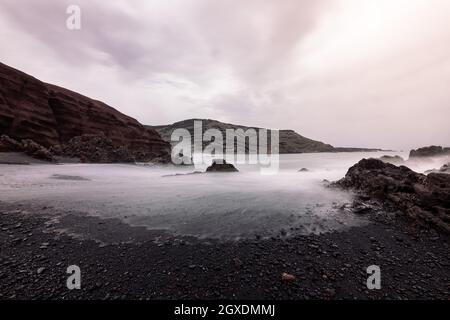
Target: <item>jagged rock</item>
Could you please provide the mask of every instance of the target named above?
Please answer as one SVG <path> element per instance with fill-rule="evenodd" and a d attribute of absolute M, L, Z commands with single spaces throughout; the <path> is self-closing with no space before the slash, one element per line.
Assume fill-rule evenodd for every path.
<path fill-rule="evenodd" d="M 363 159 L 357 164 L 351 167 L 344 178 L 332 184 L 335 186 L 358 191 L 383 204 L 389 204 L 390 206 L 419 221 L 428 223 L 442 230 L 450 232 L 450 175 L 441 173 L 433 173 L 426 175 L 417 173 L 404 166 L 399 167 L 376 159 Z"/>
<path fill-rule="evenodd" d="M 399 164 L 403 164 L 405 161 L 402 157 L 398 156 L 393 156 L 385 155 L 379 158 L 379 159 L 384 162 L 398 165 Z"/>
<path fill-rule="evenodd" d="M 207 172 L 238 172 L 238 170 L 231 164 L 226 163 L 226 161 L 224 160 L 215 160 L 211 163 L 213 164 L 207 168 L 206 171 Z"/>
<path fill-rule="evenodd" d="M 92 135 L 104 134 L 116 149 L 117 158 L 122 159 L 127 153 L 120 148 L 127 148 L 136 158 L 154 156 L 152 158 L 169 159 L 170 145 L 163 140 L 155 130 L 145 127 L 134 119 L 125 115 L 105 104 L 60 87 L 44 83 L 26 74 L 0 63 L 0 135 L 5 134 L 18 141 L 29 139 L 46 148 L 54 146 L 68 144 L 71 139 L 87 134 Z M 98 154 L 87 158 L 102 158 L 102 155 Z M 46 154 L 39 151 L 38 156 L 46 158 Z M 2 142 L 1 148 L 5 148 Z M 137 156 L 140 152 L 142 156 Z"/>
<path fill-rule="evenodd" d="M 450 148 L 444 148 L 440 146 L 428 146 L 430 147 L 426 147 L 420 148 L 416 150 L 411 150 L 410 153 L 409 157 L 411 158 L 430 157 L 441 156 L 450 155 Z"/>

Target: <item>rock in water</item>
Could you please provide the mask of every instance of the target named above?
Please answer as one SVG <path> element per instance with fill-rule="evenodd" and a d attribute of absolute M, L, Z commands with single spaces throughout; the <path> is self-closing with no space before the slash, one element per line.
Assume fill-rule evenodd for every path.
<path fill-rule="evenodd" d="M 448 164 L 444 164 L 439 170 L 439 172 L 443 173 L 447 173 L 450 174 L 450 163 L 446 163 Z"/>
<path fill-rule="evenodd" d="M 450 155 L 450 148 L 444 148 L 440 146 L 428 146 L 430 147 L 426 147 L 420 148 L 416 150 L 411 150 L 410 153 L 409 157 L 411 158 L 415 158 L 432 157 Z"/>
<path fill-rule="evenodd" d="M 448 164 L 444 164 L 440 169 L 434 169 L 425 171 L 425 174 L 436 173 L 443 173 L 450 174 L 450 163 L 446 163 Z"/>
<path fill-rule="evenodd" d="M 160 135 L 153 129 L 145 127 L 134 119 L 99 101 L 94 100 L 63 88 L 42 82 L 26 74 L 0 63 L 0 135 L 4 134 L 17 141 L 29 139 L 45 148 L 68 144 L 73 138 L 85 135 L 95 135 L 104 134 L 115 148 L 125 147 L 133 157 L 138 159 L 159 158 L 170 160 L 170 145 L 161 139 Z M 39 156 L 46 157 L 45 153 L 39 151 Z"/>
<path fill-rule="evenodd" d="M 357 164 L 351 167 L 344 178 L 332 184 L 347 189 L 356 190 L 378 201 L 389 205 L 420 222 L 425 222 L 447 232 L 450 232 L 450 175 L 443 173 L 433 173 L 426 175 L 417 173 L 404 166 L 399 167 L 376 159 L 363 159 Z"/>
<path fill-rule="evenodd" d="M 226 163 L 226 161 L 224 160 L 213 160 L 212 165 L 207 168 L 206 171 L 207 172 L 238 172 L 238 170 L 231 164 Z"/>
<path fill-rule="evenodd" d="M 381 157 L 380 156 L 380 160 L 386 163 L 396 164 L 396 165 L 405 163 L 404 162 L 404 159 L 402 157 L 398 156 L 391 156 L 385 155 Z"/>

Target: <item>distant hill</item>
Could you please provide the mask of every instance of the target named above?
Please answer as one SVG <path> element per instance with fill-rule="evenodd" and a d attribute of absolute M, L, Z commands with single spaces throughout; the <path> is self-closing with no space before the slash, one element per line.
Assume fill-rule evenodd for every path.
<path fill-rule="evenodd" d="M 307 138 L 299 134 L 292 130 L 280 130 L 279 135 L 279 154 L 307 153 L 332 152 L 346 152 L 369 151 L 381 151 L 378 149 L 350 148 L 337 148 L 325 143 Z M 193 141 L 194 133 L 194 121 L 197 120 L 202 121 L 203 132 L 209 129 L 217 129 L 221 131 L 225 140 L 225 129 L 242 129 L 245 131 L 249 129 L 261 129 L 256 127 L 247 127 L 247 126 L 231 124 L 209 119 L 189 119 L 169 125 L 149 126 L 148 127 L 157 131 L 166 142 L 171 142 L 171 136 L 173 131 L 177 129 L 186 129 L 190 132 Z M 203 146 L 207 146 L 210 142 L 204 140 Z M 244 147 L 248 152 L 248 144 Z M 270 137 L 270 130 L 268 130 L 268 137 Z M 269 142 L 267 146 L 271 146 Z"/>

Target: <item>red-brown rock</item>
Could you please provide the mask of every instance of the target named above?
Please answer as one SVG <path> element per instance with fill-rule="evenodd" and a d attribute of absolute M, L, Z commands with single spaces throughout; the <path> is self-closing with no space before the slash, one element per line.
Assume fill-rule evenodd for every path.
<path fill-rule="evenodd" d="M 44 83 L 26 74 L 0 63 L 0 135 L 7 135 L 11 138 L 19 141 L 29 139 L 47 148 L 54 146 L 67 144 L 72 138 L 88 134 L 97 135 L 103 133 L 112 143 L 116 148 L 125 147 L 134 155 L 141 155 L 137 158 L 146 158 L 151 157 L 167 159 L 171 148 L 168 143 L 164 142 L 156 131 L 145 127 L 136 120 L 99 101 L 94 100 L 63 88 Z M 144 153 L 148 157 L 141 157 Z"/>

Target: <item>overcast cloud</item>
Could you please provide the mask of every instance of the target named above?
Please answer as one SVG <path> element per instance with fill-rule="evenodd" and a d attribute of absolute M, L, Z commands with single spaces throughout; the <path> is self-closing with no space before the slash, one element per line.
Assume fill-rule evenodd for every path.
<path fill-rule="evenodd" d="M 293 129 L 306 136 L 338 146 L 354 146 L 404 149 L 433 144 L 450 145 L 450 1 L 443 0 L 159 0 L 102 1 L 98 0 L 0 0 L 0 61 L 48 82 L 62 86 L 103 101 L 146 124 L 166 124 L 189 118 L 210 118 L 233 123 L 283 129 Z M 80 5 L 82 12 L 82 30 L 70 32 L 66 27 L 66 7 L 72 4 Z"/>

